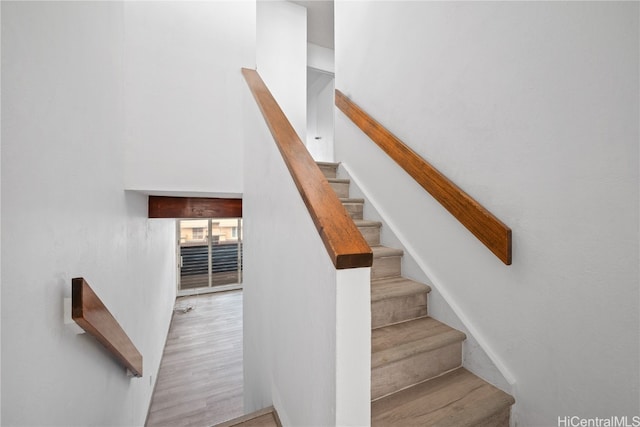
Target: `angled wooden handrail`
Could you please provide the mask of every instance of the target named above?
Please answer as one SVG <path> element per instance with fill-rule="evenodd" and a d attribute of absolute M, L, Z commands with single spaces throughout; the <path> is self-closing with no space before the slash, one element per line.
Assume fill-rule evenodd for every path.
<path fill-rule="evenodd" d="M 84 279 L 84 278 L 72 278 L 72 318 L 83 330 L 92 335 L 112 353 L 118 361 L 136 377 L 142 377 L 143 367 L 143 357 L 116 320 Z"/>
<path fill-rule="evenodd" d="M 371 267 L 373 259 L 372 251 L 353 222 L 330 185 L 289 122 L 256 70 L 243 68 L 242 72 L 269 128 L 271 133 L 300 194 L 309 212 L 328 253 L 336 269 Z"/>
<path fill-rule="evenodd" d="M 511 229 L 503 223 L 491 213 L 390 132 L 336 88 L 335 93 L 335 105 L 356 125 L 444 207 L 455 217 L 506 265 L 510 265 L 512 261 L 512 244 Z"/>

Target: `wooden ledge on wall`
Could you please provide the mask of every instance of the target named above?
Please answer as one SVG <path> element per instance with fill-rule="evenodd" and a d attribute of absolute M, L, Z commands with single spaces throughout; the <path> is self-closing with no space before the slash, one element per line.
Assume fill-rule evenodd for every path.
<path fill-rule="evenodd" d="M 242 218 L 242 199 L 222 198 L 187 197 L 149 196 L 148 207 L 148 218 L 155 218 Z"/>

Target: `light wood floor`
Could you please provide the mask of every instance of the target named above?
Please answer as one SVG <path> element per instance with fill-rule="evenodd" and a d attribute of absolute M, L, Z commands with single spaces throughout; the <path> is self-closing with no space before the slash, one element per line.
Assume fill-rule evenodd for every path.
<path fill-rule="evenodd" d="M 184 307 L 188 304 L 195 305 L 194 309 L 185 313 L 176 311 L 172 321 L 147 422 L 148 427 L 161 426 L 211 426 L 243 415 L 242 312 L 242 291 L 230 291 L 221 293 L 178 298 L 175 306 Z"/>

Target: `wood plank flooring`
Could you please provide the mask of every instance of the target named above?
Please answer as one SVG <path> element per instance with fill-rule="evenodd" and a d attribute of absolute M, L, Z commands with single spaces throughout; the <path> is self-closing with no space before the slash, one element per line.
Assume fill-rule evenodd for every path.
<path fill-rule="evenodd" d="M 176 311 L 172 321 L 146 425 L 150 427 L 162 426 L 181 427 L 192 426 L 196 427 L 211 426 L 243 415 L 242 294 L 242 290 L 178 298 L 175 307 L 184 307 L 188 304 L 195 305 L 194 309 L 186 312 Z"/>

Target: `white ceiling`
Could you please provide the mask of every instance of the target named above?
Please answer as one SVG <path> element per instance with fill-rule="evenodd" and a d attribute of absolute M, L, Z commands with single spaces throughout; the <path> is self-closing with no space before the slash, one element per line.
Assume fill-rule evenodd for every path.
<path fill-rule="evenodd" d="M 294 3 L 307 8 L 307 38 L 308 42 L 327 48 L 334 49 L 334 0 L 288 0 Z"/>

